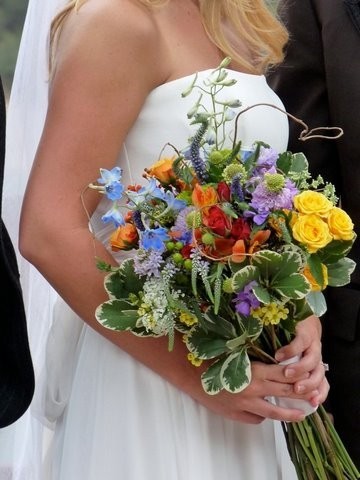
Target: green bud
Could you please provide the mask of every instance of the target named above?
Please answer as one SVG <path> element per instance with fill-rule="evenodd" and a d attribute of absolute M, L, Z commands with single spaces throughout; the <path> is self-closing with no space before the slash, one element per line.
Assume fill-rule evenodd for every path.
<path fill-rule="evenodd" d="M 170 241 L 166 243 L 166 246 L 167 250 L 171 252 L 172 251 L 175 249 L 175 243 L 171 241 Z"/>
<path fill-rule="evenodd" d="M 213 235 L 207 232 L 202 235 L 202 243 L 205 245 L 213 245 L 214 243 L 214 239 Z"/>
<path fill-rule="evenodd" d="M 246 170 L 245 168 L 242 164 L 236 163 L 228 165 L 224 170 L 223 173 L 223 178 L 226 182 L 230 183 L 235 176 L 239 176 L 240 178 L 241 179 L 246 178 Z"/>
<path fill-rule="evenodd" d="M 275 174 L 267 173 L 264 176 L 266 187 L 269 192 L 275 193 L 279 193 L 284 188 L 285 184 L 285 179 L 283 175 L 279 173 L 273 173 Z"/>
<path fill-rule="evenodd" d="M 175 264 L 179 265 L 183 263 L 183 256 L 179 253 L 174 253 L 172 256 L 172 258 Z"/>
<path fill-rule="evenodd" d="M 184 262 L 184 268 L 187 270 L 191 271 L 192 267 L 192 260 L 190 259 L 186 259 Z"/>
<path fill-rule="evenodd" d="M 179 241 L 178 240 L 175 244 L 175 250 L 176 250 L 180 251 L 184 246 L 183 242 Z"/>
<path fill-rule="evenodd" d="M 234 292 L 233 288 L 232 281 L 229 277 L 228 279 L 225 279 L 222 286 L 224 292 L 229 294 Z"/>
<path fill-rule="evenodd" d="M 191 211 L 186 217 L 186 224 L 189 229 L 195 228 L 199 228 L 201 225 L 201 214 L 199 211 L 193 210 L 195 211 Z"/>

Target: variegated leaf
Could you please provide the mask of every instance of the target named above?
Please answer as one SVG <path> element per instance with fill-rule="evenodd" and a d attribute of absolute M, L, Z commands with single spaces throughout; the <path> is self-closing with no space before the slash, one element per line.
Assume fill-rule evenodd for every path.
<path fill-rule="evenodd" d="M 110 300 L 100 305 L 96 310 L 95 315 L 97 320 L 104 326 L 109 329 L 119 331 L 130 330 L 136 327 L 136 324 L 138 317 L 137 309 L 127 302 L 122 300 Z"/>
<path fill-rule="evenodd" d="M 238 393 L 245 389 L 249 384 L 251 380 L 251 367 L 250 360 L 245 347 L 241 351 L 230 354 L 224 362 L 220 372 L 222 385 L 228 391 L 232 393 Z"/>
<path fill-rule="evenodd" d="M 322 292 L 318 291 L 319 292 L 311 291 L 306 297 L 307 302 L 312 311 L 314 315 L 320 317 L 326 313 L 327 307 L 326 300 Z"/>
<path fill-rule="evenodd" d="M 228 351 L 226 344 L 228 340 L 221 338 L 219 338 L 217 334 L 213 334 L 210 332 L 204 332 L 202 329 L 195 327 L 189 333 L 186 337 L 186 344 L 189 351 L 193 353 L 197 357 L 203 359 L 209 359 L 214 358 Z"/>
<path fill-rule="evenodd" d="M 348 258 L 342 258 L 337 262 L 333 264 L 328 265 L 328 284 L 334 287 L 338 287 L 346 285 L 351 281 L 351 275 L 356 267 L 356 263 L 352 260 Z"/>
<path fill-rule="evenodd" d="M 300 299 L 305 297 L 309 293 L 311 288 L 309 283 L 303 275 L 295 273 L 285 278 L 276 279 L 272 284 L 272 288 L 283 297 L 290 299 Z"/>
<path fill-rule="evenodd" d="M 254 266 L 245 266 L 240 270 L 235 273 L 232 278 L 232 287 L 234 292 L 240 291 L 250 282 L 254 280 L 259 280 L 259 270 Z"/>
<path fill-rule="evenodd" d="M 212 364 L 201 376 L 201 380 L 204 391 L 210 395 L 214 395 L 220 392 L 223 388 L 221 380 L 220 372 L 225 359 L 219 359 Z"/>

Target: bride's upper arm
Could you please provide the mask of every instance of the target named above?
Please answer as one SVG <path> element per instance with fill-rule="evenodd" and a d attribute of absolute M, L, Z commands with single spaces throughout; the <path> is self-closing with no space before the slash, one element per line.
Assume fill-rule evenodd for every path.
<path fill-rule="evenodd" d="M 97 178 L 100 167 L 113 168 L 125 137 L 137 117 L 147 95 L 157 85 L 162 82 L 162 67 L 159 62 L 161 42 L 153 17 L 146 8 L 130 1 L 89 0 L 76 12 L 72 12 L 64 26 L 57 46 L 49 93 L 49 108 L 42 137 L 35 160 L 35 164 L 29 184 L 24 208 L 27 213 L 28 224 L 34 221 L 44 227 L 51 211 L 57 210 L 59 224 L 68 225 L 72 221 L 74 226 L 84 215 L 79 200 L 79 194 L 86 185 Z M 94 195 L 88 206 L 91 211 L 94 207 L 99 197 Z M 55 178 L 57 183 L 48 181 Z M 39 212 L 41 204 L 44 208 Z"/>

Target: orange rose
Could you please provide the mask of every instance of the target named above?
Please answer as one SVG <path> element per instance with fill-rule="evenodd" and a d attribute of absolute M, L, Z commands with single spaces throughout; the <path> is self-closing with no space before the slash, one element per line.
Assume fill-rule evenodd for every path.
<path fill-rule="evenodd" d="M 217 191 L 211 186 L 201 186 L 198 184 L 196 184 L 193 191 L 192 195 L 192 199 L 193 205 L 200 208 L 210 206 L 216 205 L 219 201 Z"/>
<path fill-rule="evenodd" d="M 167 185 L 174 182 L 176 178 L 173 168 L 174 157 L 171 158 L 165 157 L 159 160 L 148 169 L 146 169 L 146 172 L 149 176 L 154 177 L 163 184 Z"/>
<path fill-rule="evenodd" d="M 117 228 L 113 233 L 110 238 L 110 243 L 112 251 L 124 250 L 128 250 L 135 247 L 138 241 L 138 233 L 136 227 L 130 223 L 126 223 L 126 224 Z"/>

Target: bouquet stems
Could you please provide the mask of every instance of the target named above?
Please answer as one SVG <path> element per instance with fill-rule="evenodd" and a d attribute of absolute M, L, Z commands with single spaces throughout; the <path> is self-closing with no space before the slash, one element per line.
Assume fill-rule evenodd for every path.
<path fill-rule="evenodd" d="M 283 429 L 285 435 L 290 456 L 294 465 L 299 480 L 359 480 L 360 474 L 345 448 L 324 408 L 320 405 L 318 410 L 314 413 L 305 418 L 302 422 L 296 423 L 282 423 Z"/>

